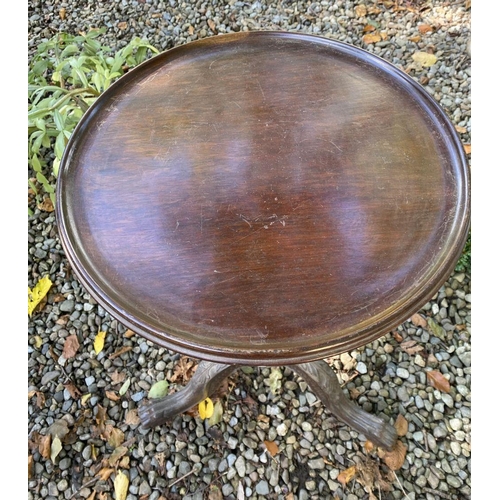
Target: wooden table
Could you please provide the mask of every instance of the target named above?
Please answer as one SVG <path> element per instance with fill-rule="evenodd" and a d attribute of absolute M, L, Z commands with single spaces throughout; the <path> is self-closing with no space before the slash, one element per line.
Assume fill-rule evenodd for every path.
<path fill-rule="evenodd" d="M 64 154 L 57 189 L 57 216 L 63 248 L 74 271 L 95 299 L 122 323 L 156 344 L 203 360 L 186 388 L 162 400 L 149 401 L 139 412 L 145 427 L 157 426 L 206 398 L 228 374 L 241 365 L 288 365 L 307 381 L 331 412 L 379 446 L 390 448 L 397 438 L 392 425 L 361 410 L 344 396 L 334 373 L 323 359 L 367 344 L 403 322 L 430 299 L 452 272 L 467 237 L 469 225 L 469 173 L 462 147 L 452 124 L 436 103 L 411 78 L 388 63 L 358 48 L 323 38 L 283 32 L 251 32 L 212 37 L 169 50 L 129 72 L 100 97 L 77 126 Z"/>

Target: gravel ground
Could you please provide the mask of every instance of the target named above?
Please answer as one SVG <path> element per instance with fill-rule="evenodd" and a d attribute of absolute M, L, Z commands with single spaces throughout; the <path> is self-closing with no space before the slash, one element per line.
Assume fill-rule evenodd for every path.
<path fill-rule="evenodd" d="M 195 414 L 178 416 L 171 425 L 145 431 L 139 427 L 136 410 L 154 383 L 165 378 L 173 391 L 189 376 L 190 361 L 134 335 L 97 305 L 74 276 L 62 252 L 53 214 L 33 207 L 34 215 L 29 218 L 28 284 L 32 287 L 42 276 L 49 275 L 54 284 L 45 305 L 28 320 L 28 423 L 31 472 L 28 484 L 28 499 L 114 498 L 114 484 L 120 471 L 130 479 L 127 500 L 251 498 L 308 499 L 470 499 L 471 362 L 470 343 L 471 282 L 468 273 L 454 273 L 420 313 L 374 343 L 330 360 L 343 380 L 345 390 L 361 407 L 393 422 L 400 414 L 403 424 L 400 440 L 408 448 L 403 465 L 391 473 L 385 459 L 367 445 L 364 437 L 336 421 L 295 374 L 287 369 L 280 370 L 281 384 L 274 388 L 270 368 L 243 369 L 231 376 L 218 398 L 223 410 L 220 421 L 212 425 Z M 407 71 L 442 105 L 466 144 L 470 143 L 470 7 L 466 1 L 321 1 L 246 2 L 131 0 L 114 1 L 76 0 L 70 2 L 29 0 L 29 50 L 58 31 L 74 33 L 94 27 L 107 27 L 103 42 L 115 49 L 124 45 L 134 36 L 146 37 L 158 49 L 167 49 L 196 39 L 232 31 L 270 29 L 313 33 L 359 46 L 380 56 Z M 417 51 L 433 51 L 439 62 L 428 68 L 417 68 L 411 56 Z M 428 371 L 438 371 L 450 382 L 449 393 L 430 386 Z M 76 356 L 66 361 L 62 355 L 66 340 L 74 335 L 80 342 Z M 382 35 L 380 41 L 368 45 L 362 40 L 368 22 Z M 107 332 L 103 351 L 96 355 L 93 343 L 98 331 Z M 344 485 L 346 472 L 354 465 L 358 474 Z M 65 8 L 64 21 L 58 13 Z"/>

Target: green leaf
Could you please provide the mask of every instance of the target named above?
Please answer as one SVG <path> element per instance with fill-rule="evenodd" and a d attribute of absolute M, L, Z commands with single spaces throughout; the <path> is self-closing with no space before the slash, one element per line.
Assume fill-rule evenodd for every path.
<path fill-rule="evenodd" d="M 60 112 L 56 109 L 53 114 L 54 121 L 56 125 L 56 128 L 60 131 L 64 130 L 65 122 L 65 121 L 63 117 Z"/>
<path fill-rule="evenodd" d="M 65 143 L 66 139 L 64 133 L 65 132 L 60 132 L 57 136 L 54 148 L 54 150 L 56 157 L 57 158 L 61 159 L 63 155 L 65 147 Z"/>
<path fill-rule="evenodd" d="M 119 389 L 119 394 L 120 396 L 124 396 L 128 389 L 129 389 L 131 381 L 130 378 L 128 378 Z"/>
<path fill-rule="evenodd" d="M 168 393 L 168 389 L 169 385 L 167 381 L 166 380 L 162 380 L 157 382 L 150 388 L 150 389 L 148 393 L 148 398 L 153 399 L 161 398 L 166 396 Z"/>

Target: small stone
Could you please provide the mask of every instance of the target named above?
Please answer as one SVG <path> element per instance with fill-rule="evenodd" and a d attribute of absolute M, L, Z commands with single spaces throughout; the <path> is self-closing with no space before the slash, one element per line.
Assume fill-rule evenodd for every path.
<path fill-rule="evenodd" d="M 362 375 L 367 373 L 368 372 L 366 364 L 362 362 L 358 362 L 356 366 L 356 371 L 360 374 Z"/>
<path fill-rule="evenodd" d="M 280 423 L 276 428 L 276 430 L 278 435 L 283 437 L 284 436 L 287 434 L 288 430 L 287 426 L 283 423 Z"/>
<path fill-rule="evenodd" d="M 235 463 L 235 467 L 238 474 L 242 479 L 245 475 L 246 470 L 245 461 L 243 457 L 244 456 L 239 456 L 236 461 Z"/>
<path fill-rule="evenodd" d="M 460 456 L 461 454 L 461 448 L 460 444 L 456 441 L 452 441 L 450 444 L 450 448 L 453 453 L 457 456 Z"/>
<path fill-rule="evenodd" d="M 401 378 L 404 379 L 408 379 L 410 375 L 409 371 L 408 370 L 404 368 L 398 367 L 396 371 L 396 375 Z"/>
<path fill-rule="evenodd" d="M 268 481 L 262 480 L 256 485 L 256 493 L 260 495 L 268 495 L 269 493 L 269 486 L 267 482 Z"/>
<path fill-rule="evenodd" d="M 342 429 L 340 430 L 339 431 L 339 438 L 343 441 L 350 441 L 351 439 L 351 435 L 346 431 Z"/>
<path fill-rule="evenodd" d="M 59 306 L 59 310 L 62 312 L 71 312 L 74 310 L 75 306 L 75 301 L 71 300 L 64 300 Z"/>
<path fill-rule="evenodd" d="M 463 423 L 461 419 L 456 418 L 452 418 L 449 422 L 450 426 L 453 430 L 457 431 L 462 429 Z"/>
<path fill-rule="evenodd" d="M 451 486 L 454 488 L 460 488 L 462 485 L 462 481 L 456 476 L 452 475 L 448 475 L 446 478 L 446 482 Z"/>
<path fill-rule="evenodd" d="M 56 370 L 57 371 L 50 371 L 43 375 L 42 379 L 41 380 L 41 385 L 45 385 L 49 382 L 59 377 L 60 373 L 60 372 Z"/>
<path fill-rule="evenodd" d="M 409 401 L 410 398 L 406 388 L 404 387 L 400 387 L 397 392 L 398 399 L 403 402 L 405 402 Z"/>
<path fill-rule="evenodd" d="M 315 469 L 324 469 L 325 467 L 325 463 L 323 459 L 321 458 L 317 458 L 319 459 L 314 459 L 309 461 L 308 464 L 310 468 Z"/>
<path fill-rule="evenodd" d="M 138 493 L 140 497 L 144 495 L 150 495 L 151 493 L 151 488 L 148 483 L 147 481 L 142 481 L 139 487 L 139 489 Z"/>

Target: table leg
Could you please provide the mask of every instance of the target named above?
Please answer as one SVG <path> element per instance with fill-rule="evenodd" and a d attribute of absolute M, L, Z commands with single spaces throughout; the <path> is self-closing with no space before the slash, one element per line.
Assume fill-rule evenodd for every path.
<path fill-rule="evenodd" d="M 366 436 L 373 444 L 386 449 L 390 449 L 394 446 L 397 439 L 397 434 L 394 427 L 379 418 L 364 411 L 345 396 L 338 381 L 336 374 L 325 361 L 317 361 L 308 363 L 289 365 L 289 367 L 303 378 L 332 414 L 340 420 Z M 143 428 L 151 428 L 165 423 L 180 414 L 185 412 L 205 399 L 215 392 L 225 378 L 238 368 L 238 365 L 230 365 L 205 361 L 201 361 L 194 375 L 187 385 L 177 392 L 162 398 L 147 401 L 138 409 Z"/>
<path fill-rule="evenodd" d="M 376 445 L 388 450 L 394 447 L 397 439 L 397 434 L 395 428 L 380 418 L 366 412 L 347 398 L 341 388 L 336 374 L 324 360 L 300 364 L 290 365 L 288 366 L 304 379 L 330 412 L 340 420 L 364 435 Z"/>
<path fill-rule="evenodd" d="M 196 405 L 207 398 L 217 390 L 224 379 L 237 369 L 238 365 L 231 365 L 201 361 L 198 366 L 192 378 L 186 386 L 177 392 L 162 398 L 150 400 L 144 403 L 139 409 L 139 415 L 143 428 L 151 428 L 163 424 Z"/>

